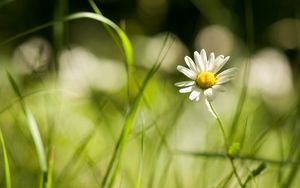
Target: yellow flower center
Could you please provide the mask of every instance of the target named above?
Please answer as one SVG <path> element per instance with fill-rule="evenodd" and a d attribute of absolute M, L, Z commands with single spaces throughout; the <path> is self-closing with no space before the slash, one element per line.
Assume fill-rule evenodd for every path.
<path fill-rule="evenodd" d="M 209 88 L 215 84 L 217 80 L 217 79 L 213 73 L 209 72 L 202 72 L 198 74 L 195 81 L 196 81 L 196 83 L 200 88 L 205 89 Z"/>

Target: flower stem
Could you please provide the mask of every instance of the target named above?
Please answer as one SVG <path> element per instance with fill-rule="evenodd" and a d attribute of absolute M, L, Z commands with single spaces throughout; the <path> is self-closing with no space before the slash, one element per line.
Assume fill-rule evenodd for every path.
<path fill-rule="evenodd" d="M 237 171 L 236 167 L 234 163 L 234 157 L 232 156 L 228 153 L 229 149 L 229 145 L 228 141 L 224 128 L 223 124 L 219 116 L 216 111 L 212 105 L 210 101 L 207 101 L 208 106 L 209 104 L 210 111 L 216 119 L 218 123 L 218 125 L 221 131 L 223 138 L 226 151 L 226 156 L 229 160 L 232 167 L 233 172 L 241 188 L 243 188 L 245 187 L 241 180 L 241 179 L 238 174 Z"/>

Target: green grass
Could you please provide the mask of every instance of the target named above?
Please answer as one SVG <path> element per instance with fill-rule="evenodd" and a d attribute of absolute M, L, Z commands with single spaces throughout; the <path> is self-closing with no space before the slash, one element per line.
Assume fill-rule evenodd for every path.
<path fill-rule="evenodd" d="M 203 102 L 193 103 L 188 100 L 186 95 L 179 94 L 173 83 L 183 79 L 176 71 L 165 68 L 168 61 L 175 61 L 177 45 L 181 41 L 168 32 L 154 49 L 139 49 L 137 43 L 139 36 L 128 36 L 127 31 L 105 16 L 93 0 L 86 1 L 93 12 L 76 12 L 68 15 L 68 1 L 58 1 L 53 12 L 55 19 L 51 21 L 28 30 L 0 42 L 1 48 L 8 48 L 11 43 L 19 43 L 19 39 L 24 39 L 50 27 L 53 35 L 55 74 L 50 69 L 39 74 L 35 73 L 25 75 L 18 72 L 9 62 L 12 57 L 5 59 L 6 78 L 0 78 L 0 140 L 2 148 L 2 165 L 4 170 L 0 174 L 0 187 L 41 187 L 45 188 L 58 187 L 99 187 L 108 188 L 123 187 L 150 188 L 213 187 L 218 188 L 247 187 L 273 187 L 277 188 L 298 187 L 299 183 L 300 149 L 298 145 L 300 138 L 299 113 L 299 95 L 290 109 L 282 113 L 273 111 L 265 102 L 263 96 L 252 94 L 248 84 L 249 69 L 251 65 L 251 58 L 256 49 L 254 32 L 255 26 L 253 19 L 252 1 L 245 0 L 245 49 L 238 49 L 239 53 L 232 57 L 233 61 L 240 58 L 246 59 L 246 64 L 240 65 L 242 74 L 240 85 L 236 84 L 228 85 L 228 91 L 215 100 L 211 108 L 212 116 Z M 95 86 L 89 86 L 87 93 L 77 96 L 69 96 L 60 86 L 62 74 L 59 64 L 60 60 L 59 55 L 73 48 L 73 44 L 67 45 L 66 38 L 73 34 L 70 30 L 81 26 L 78 20 L 101 26 L 104 30 L 98 29 L 103 41 L 92 41 L 100 46 L 105 44 L 113 55 L 93 54 L 100 64 L 107 59 L 121 59 L 126 73 L 126 83 L 120 90 L 113 92 L 100 89 Z M 235 15 L 224 7 L 220 1 L 214 0 L 210 5 L 202 1 L 192 1 L 210 23 L 221 23 L 234 31 L 234 22 L 230 19 Z M 153 37 L 143 37 L 144 46 L 148 47 L 148 43 Z M 86 60 L 82 57 L 82 66 L 90 66 Z M 213 14 L 211 10 L 218 10 L 225 14 Z M 9 1 L 2 1 L 0 8 L 6 6 Z M 89 80 L 90 83 L 97 83 L 103 80 Z M 138 59 L 139 54 L 144 55 L 143 60 Z M 76 79 L 78 75 L 74 72 L 73 78 L 80 84 Z M 103 42 L 107 37 L 111 43 Z M 116 77 L 114 70 L 108 70 Z M 298 86 L 294 93 L 300 92 Z M 300 85 L 297 77 L 295 84 Z M 92 35 L 85 38 L 94 39 Z M 133 24 L 128 19 L 127 24 Z M 183 57 L 179 63 L 183 64 Z M 3 70 L 0 75 L 5 75 Z"/>
<path fill-rule="evenodd" d="M 3 155 L 3 159 L 5 175 L 6 188 L 10 188 L 12 187 L 12 183 L 11 176 L 10 167 L 8 158 L 7 151 L 4 140 L 2 131 L 0 128 L 0 140 L 2 148 Z"/>
<path fill-rule="evenodd" d="M 7 71 L 7 76 L 12 87 L 15 93 L 19 99 L 21 106 L 22 109 L 27 121 L 28 127 L 31 133 L 34 143 L 36 149 L 37 155 L 39 161 L 41 176 L 41 182 L 40 187 L 45 188 L 43 187 L 47 187 L 47 177 L 46 179 L 48 172 L 47 159 L 43 143 L 37 123 L 31 111 L 27 106 L 25 102 L 17 84 L 11 75 Z"/>
<path fill-rule="evenodd" d="M 54 25 L 58 23 L 75 20 L 80 19 L 90 19 L 98 21 L 107 25 L 111 27 L 116 33 L 121 41 L 122 47 L 122 49 L 124 53 L 126 66 L 128 69 L 133 66 L 133 64 L 132 49 L 131 44 L 127 36 L 117 25 L 107 18 L 101 15 L 93 13 L 87 12 L 79 12 L 67 16 L 65 17 L 60 20 L 53 21 L 36 27 L 23 32 L 4 41 L 0 43 L 0 45 L 4 45 L 17 39 L 46 28 Z"/>

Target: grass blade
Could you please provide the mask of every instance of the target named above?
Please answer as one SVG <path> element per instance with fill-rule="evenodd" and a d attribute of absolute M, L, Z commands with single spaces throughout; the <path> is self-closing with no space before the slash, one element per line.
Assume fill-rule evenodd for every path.
<path fill-rule="evenodd" d="M 52 21 L 28 30 L 23 32 L 8 39 L 0 43 L 0 46 L 6 44 L 19 38 L 35 32 L 46 28 L 54 25 L 61 22 L 65 22 L 75 20 L 86 18 L 98 21 L 104 24 L 109 26 L 117 35 L 120 39 L 124 53 L 126 66 L 127 70 L 132 68 L 133 66 L 133 55 L 131 42 L 129 40 L 127 36 L 120 27 L 110 20 L 102 15 L 97 14 L 89 12 L 79 12 L 67 16 L 60 20 Z"/>
<path fill-rule="evenodd" d="M 122 52 L 125 57 L 129 57 L 132 56 L 132 47 L 128 47 L 130 48 L 127 50 L 125 49 L 125 45 L 123 48 L 117 35 L 113 30 L 113 29 L 108 26 L 107 24 L 103 23 L 103 26 L 107 32 L 113 40 L 116 45 Z M 128 99 L 130 95 L 130 80 L 132 80 L 131 76 L 133 71 L 133 68 L 130 63 L 127 63 L 127 78 L 128 82 L 127 85 L 127 89 Z M 102 12 L 100 10 L 97 6 L 94 0 L 88 0 L 90 5 L 96 14 L 103 16 Z M 126 48 L 128 48 L 127 46 Z M 130 61 L 132 61 L 131 59 Z M 132 60 L 132 57 L 131 58 Z"/>
<path fill-rule="evenodd" d="M 46 187 L 47 181 L 47 162 L 44 148 L 40 133 L 38 128 L 37 123 L 31 111 L 26 105 L 21 93 L 15 81 L 8 71 L 7 75 L 11 85 L 15 93 L 19 98 L 21 105 L 21 107 L 23 111 L 27 121 L 28 126 L 34 142 L 36 150 L 40 168 L 42 175 L 41 177 L 42 181 L 42 187 Z"/>
<path fill-rule="evenodd" d="M 245 2 L 244 0 L 245 12 L 246 33 L 246 38 L 248 49 L 248 59 L 245 65 L 244 71 L 243 84 L 241 92 L 239 97 L 238 102 L 233 120 L 231 124 L 230 137 L 231 140 L 234 139 L 236 132 L 235 132 L 237 128 L 244 106 L 246 98 L 247 100 L 248 85 L 249 75 L 250 57 L 251 53 L 254 49 L 255 45 L 254 38 L 254 29 L 255 31 L 254 24 L 253 16 L 252 1 L 250 0 L 246 0 Z"/>
<path fill-rule="evenodd" d="M 139 188 L 141 187 L 141 183 L 143 171 L 143 165 L 144 167 L 143 163 L 144 149 L 144 125 L 142 122 L 141 129 L 141 139 L 140 143 L 141 141 L 140 155 L 140 159 L 139 170 L 138 175 L 136 181 L 136 186 L 134 187 Z"/>
<path fill-rule="evenodd" d="M 48 159 L 48 167 L 47 182 L 47 188 L 52 188 L 53 177 L 53 173 L 54 157 L 54 151 L 52 147 L 49 152 Z"/>
<path fill-rule="evenodd" d="M 141 102 L 143 98 L 143 94 L 146 87 L 151 79 L 158 70 L 165 56 L 164 56 L 160 59 L 159 59 L 161 54 L 160 54 L 155 64 L 154 64 L 139 88 L 139 91 L 133 101 L 133 104 L 126 118 L 124 126 L 118 141 L 115 148 L 113 155 L 111 159 L 108 167 L 102 182 L 102 187 L 111 187 L 116 177 L 116 176 L 120 163 L 119 159 L 123 150 L 125 144 L 132 129 L 135 117 L 136 114 Z M 163 48 L 169 37 L 169 35 L 167 35 L 163 45 Z M 168 47 L 166 52 L 168 51 L 171 46 L 173 42 L 172 42 L 169 47 Z"/>
<path fill-rule="evenodd" d="M 123 52 L 124 53 L 126 53 L 123 49 L 121 44 L 119 43 L 118 36 L 116 36 L 116 34 L 114 32 L 108 25 L 104 24 L 103 25 L 103 26 L 108 33 L 111 37 L 115 43 Z M 97 13 L 99 15 L 103 15 L 99 8 L 97 6 L 94 0 L 88 0 L 90 5 L 96 14 Z"/>
<path fill-rule="evenodd" d="M 244 186 L 246 186 L 248 182 L 256 177 L 262 173 L 262 170 L 263 172 L 266 168 L 267 167 L 265 163 L 263 161 L 257 168 L 251 171 L 251 172 L 246 179 L 244 183 Z"/>
<path fill-rule="evenodd" d="M 298 160 L 293 160 L 295 161 L 289 160 L 276 160 L 258 157 L 257 157 L 250 155 L 233 155 L 234 159 L 237 160 L 244 161 L 261 162 L 274 165 L 290 165 L 295 167 L 299 167 L 300 165 L 300 161 Z M 200 157 L 204 158 L 211 159 L 215 158 L 222 159 L 226 160 L 226 156 L 224 153 L 210 152 L 196 152 L 190 151 L 176 150 L 175 149 L 174 154 L 179 155 L 183 155 L 191 157 Z"/>
<path fill-rule="evenodd" d="M 55 49 L 55 53 L 54 56 L 55 56 L 55 60 L 53 61 L 54 69 L 56 72 L 59 68 L 59 62 L 58 64 L 59 54 L 61 53 L 66 42 L 66 27 L 63 21 L 62 23 L 58 23 L 53 26 L 53 44 Z M 53 14 L 55 19 L 61 19 L 67 14 L 68 8 L 68 1 L 66 0 L 55 0 L 54 6 L 55 6 Z"/>
<path fill-rule="evenodd" d="M 9 75 L 11 74 L 7 72 L 7 76 L 11 85 L 12 86 L 15 93 L 20 100 L 22 102 L 23 102 L 23 98 L 19 89 L 15 81 L 11 75 Z M 23 108 L 23 103 L 21 107 Z"/>
<path fill-rule="evenodd" d="M 139 92 L 135 98 L 133 102 L 133 104 L 129 112 L 126 117 L 126 118 L 121 134 L 117 143 L 114 150 L 113 155 L 111 159 L 108 167 L 102 182 L 102 187 L 107 187 L 108 185 L 112 185 L 112 180 L 114 180 L 117 172 L 117 167 L 119 166 L 119 162 L 118 161 L 124 148 L 124 146 L 127 140 L 132 129 L 136 114 L 141 102 L 143 95 L 145 89 L 151 79 L 160 67 L 160 64 L 155 64 L 151 69 L 144 80 L 140 89 Z"/>
<path fill-rule="evenodd" d="M 289 172 L 286 179 L 282 184 L 281 187 L 290 187 L 294 180 L 299 170 L 299 166 L 293 166 Z M 295 157 L 297 161 L 300 161 L 300 153 L 298 149 L 296 156 Z"/>
<path fill-rule="evenodd" d="M 76 163 L 77 165 L 79 158 L 83 155 L 86 148 L 96 133 L 96 127 L 95 127 L 79 142 L 78 146 L 74 151 L 70 159 L 63 168 L 57 178 L 56 183 L 60 183 L 62 180 L 66 180 L 67 175 L 67 171 L 68 172 L 72 171 L 72 167 L 73 169 Z"/>
<path fill-rule="evenodd" d="M 217 184 L 216 188 L 220 187 L 223 188 L 228 187 L 228 183 L 229 183 L 234 174 L 235 173 L 231 172 L 222 180 L 222 185 L 218 186 Z"/>
<path fill-rule="evenodd" d="M 29 125 L 30 131 L 32 135 L 36 148 L 36 149 L 38 156 L 40 165 L 42 172 L 46 172 L 47 170 L 47 165 L 45 153 L 44 148 L 39 130 L 35 119 L 32 113 L 29 109 L 25 107 L 25 112 L 24 112 Z"/>
<path fill-rule="evenodd" d="M 133 56 L 131 43 L 126 35 L 121 28 L 120 28 L 113 22 L 104 16 L 93 13 L 85 12 L 80 12 L 82 13 L 77 13 L 67 16 L 64 20 L 68 21 L 83 18 L 89 18 L 103 23 L 111 27 L 116 33 L 119 37 L 121 41 L 122 47 L 124 52 L 127 69 L 131 68 L 133 65 Z"/>
<path fill-rule="evenodd" d="M 8 159 L 7 152 L 3 136 L 2 131 L 0 128 L 0 140 L 3 153 L 4 166 L 5 176 L 6 184 L 6 188 L 9 188 L 13 187 L 11 185 L 11 179 L 10 168 Z"/>

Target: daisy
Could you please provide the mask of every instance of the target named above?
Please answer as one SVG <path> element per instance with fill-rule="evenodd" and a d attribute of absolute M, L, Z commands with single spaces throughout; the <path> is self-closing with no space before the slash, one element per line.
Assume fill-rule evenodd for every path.
<path fill-rule="evenodd" d="M 194 53 L 194 62 L 190 57 L 186 56 L 184 59 L 188 67 L 189 68 L 179 65 L 177 66 L 177 70 L 182 73 L 190 79 L 190 81 L 186 81 L 180 82 L 175 83 L 175 86 L 180 87 L 179 92 L 182 93 L 190 93 L 189 98 L 190 100 L 199 101 L 201 95 L 205 96 L 206 101 L 212 101 L 214 98 L 217 91 L 224 91 L 225 89 L 223 85 L 233 79 L 236 72 L 238 68 L 231 68 L 218 73 L 230 58 L 229 56 L 225 57 L 222 55 L 217 56 L 216 58 L 214 53 L 209 54 L 209 59 L 207 59 L 206 51 L 203 48 L 199 54 L 196 50 Z"/>

